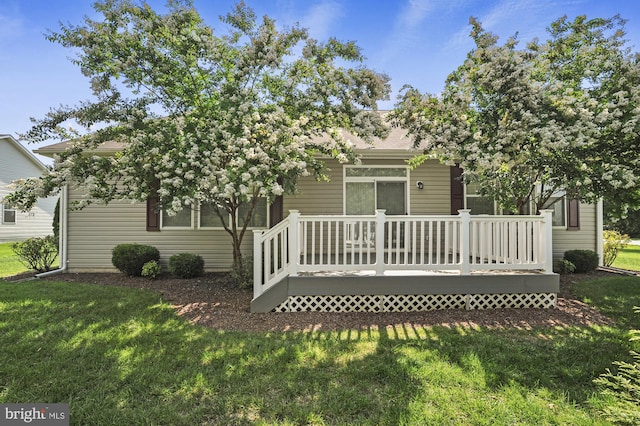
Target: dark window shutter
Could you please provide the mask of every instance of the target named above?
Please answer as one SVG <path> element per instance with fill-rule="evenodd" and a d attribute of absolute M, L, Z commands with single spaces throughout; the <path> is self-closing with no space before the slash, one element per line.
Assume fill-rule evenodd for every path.
<path fill-rule="evenodd" d="M 147 199 L 146 212 L 146 231 L 160 231 L 160 218 L 159 203 L 159 199 L 156 192 L 158 188 L 158 182 L 154 182 L 151 186 L 151 193 Z"/>
<path fill-rule="evenodd" d="M 450 173 L 451 181 L 450 185 L 451 201 L 451 215 L 457 215 L 459 210 L 464 208 L 464 186 L 461 178 L 463 171 L 458 165 L 450 166 Z"/>
<path fill-rule="evenodd" d="M 567 206 L 567 230 L 580 230 L 579 205 L 579 200 L 573 199 L 568 201 Z"/>
<path fill-rule="evenodd" d="M 283 197 L 281 194 L 280 196 L 276 196 L 273 202 L 270 206 L 270 228 L 276 225 L 284 219 L 283 210 Z"/>

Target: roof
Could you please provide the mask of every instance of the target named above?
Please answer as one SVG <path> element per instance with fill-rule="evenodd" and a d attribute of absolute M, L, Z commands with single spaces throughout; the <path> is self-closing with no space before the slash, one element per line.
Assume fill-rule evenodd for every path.
<path fill-rule="evenodd" d="M 369 156 L 383 156 L 387 157 L 397 155 L 407 156 L 407 151 L 413 150 L 413 140 L 407 134 L 406 130 L 395 127 L 390 127 L 390 132 L 387 138 L 383 139 L 375 137 L 371 143 L 367 143 L 365 140 L 346 131 L 341 131 L 342 136 L 353 144 L 356 150 L 365 155 Z M 57 153 L 63 152 L 69 145 L 69 141 L 65 141 L 39 148 L 36 153 L 50 157 Z M 122 145 L 120 143 L 111 141 L 102 144 L 92 151 L 96 154 L 107 154 L 116 152 L 121 149 Z M 386 115 L 387 111 L 380 111 L 381 114 Z"/>
<path fill-rule="evenodd" d="M 38 167 L 43 170 L 47 169 L 46 168 L 45 164 L 38 159 L 34 154 L 11 135 L 9 134 L 0 134 L 0 140 L 6 140 L 21 152 L 24 156 Z"/>

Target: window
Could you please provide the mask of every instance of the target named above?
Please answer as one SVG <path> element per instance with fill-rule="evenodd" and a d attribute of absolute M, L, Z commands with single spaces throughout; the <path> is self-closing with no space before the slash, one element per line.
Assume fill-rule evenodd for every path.
<path fill-rule="evenodd" d="M 199 222 L 199 228 L 223 228 L 223 225 L 212 204 L 203 204 L 200 209 Z M 268 206 L 266 198 L 260 198 L 257 202 L 252 217 L 248 226 L 250 228 L 264 228 L 268 227 Z M 249 208 L 249 204 L 243 204 L 238 208 L 237 215 L 238 226 L 244 226 L 244 218 Z M 227 220 L 227 225 L 229 225 L 231 221 Z"/>
<path fill-rule="evenodd" d="M 475 215 L 484 214 L 495 214 L 496 208 L 493 198 L 486 196 L 482 196 L 478 194 L 479 188 L 478 184 L 471 183 L 465 185 L 465 200 L 466 208 L 471 210 L 471 214 Z"/>
<path fill-rule="evenodd" d="M 16 222 L 16 210 L 8 206 L 9 205 L 2 204 L 2 224 L 15 224 Z"/>
<path fill-rule="evenodd" d="M 553 226 L 564 227 L 566 226 L 566 197 L 562 196 L 557 197 L 552 197 L 545 203 L 544 209 L 552 210 L 552 222 Z"/>
<path fill-rule="evenodd" d="M 163 210 L 161 215 L 162 223 L 162 228 L 192 228 L 192 209 L 186 207 L 173 216 L 170 216 L 167 212 Z"/>
<path fill-rule="evenodd" d="M 387 167 L 383 166 L 373 167 L 346 166 L 344 170 L 344 212 L 348 215 L 373 215 L 377 209 L 384 209 L 387 215 L 404 215 L 408 213 L 407 193 L 409 174 L 407 167 Z"/>

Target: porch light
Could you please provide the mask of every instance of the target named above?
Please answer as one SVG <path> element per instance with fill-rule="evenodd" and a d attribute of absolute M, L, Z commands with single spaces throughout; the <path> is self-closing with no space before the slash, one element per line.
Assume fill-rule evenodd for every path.
<path fill-rule="evenodd" d="M 417 180 L 416 185 L 419 190 L 422 190 L 424 187 L 424 183 L 422 181 L 418 181 Z"/>

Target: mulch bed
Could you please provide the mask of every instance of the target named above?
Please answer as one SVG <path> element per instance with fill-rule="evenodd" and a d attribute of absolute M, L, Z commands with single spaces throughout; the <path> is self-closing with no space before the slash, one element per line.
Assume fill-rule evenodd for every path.
<path fill-rule="evenodd" d="M 411 327 L 436 326 L 453 327 L 519 328 L 528 329 L 538 327 L 609 325 L 613 322 L 601 313 L 575 298 L 571 290 L 573 285 L 582 280 L 611 276 L 611 272 L 595 271 L 588 274 L 562 275 L 557 309 L 499 309 L 468 311 L 464 310 L 443 310 L 423 312 L 389 313 L 333 313 L 311 312 L 285 313 L 250 313 L 249 308 L 253 291 L 236 287 L 226 273 L 209 273 L 200 278 L 188 279 L 179 279 L 167 276 L 154 280 L 138 277 L 129 277 L 121 273 L 85 273 L 75 274 L 65 273 L 52 275 L 41 280 L 91 283 L 101 285 L 111 285 L 152 290 L 157 292 L 176 309 L 177 313 L 192 323 L 220 330 L 264 332 L 273 331 L 330 331 L 350 329 L 366 330 L 393 327 Z M 33 276 L 32 273 L 11 278 L 12 281 Z"/>

